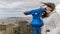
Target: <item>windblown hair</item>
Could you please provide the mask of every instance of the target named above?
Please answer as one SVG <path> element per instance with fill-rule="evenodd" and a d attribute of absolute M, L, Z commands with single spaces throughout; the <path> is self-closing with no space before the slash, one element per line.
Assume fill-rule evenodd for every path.
<path fill-rule="evenodd" d="M 42 13 L 42 18 L 45 18 L 49 16 L 45 10 L 43 14 Z M 53 12 L 52 10 L 51 12 Z"/>
<path fill-rule="evenodd" d="M 51 11 L 52 13 L 55 8 L 55 4 L 53 3 L 44 3 L 46 6 L 51 8 L 53 10 Z M 42 18 L 48 17 L 49 16 L 45 10 L 42 16 Z M 46 11 L 46 8 L 45 9 Z"/>

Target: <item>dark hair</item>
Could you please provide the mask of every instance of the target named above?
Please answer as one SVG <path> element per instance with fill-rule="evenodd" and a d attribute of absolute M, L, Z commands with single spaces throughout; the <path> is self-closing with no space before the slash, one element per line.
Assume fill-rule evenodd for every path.
<path fill-rule="evenodd" d="M 43 15 L 42 13 L 42 18 L 48 17 L 48 15 L 46 11 L 44 11 Z"/>
<path fill-rule="evenodd" d="M 52 9 L 52 12 L 55 8 L 55 4 L 53 3 L 47 3 L 46 5 Z"/>
<path fill-rule="evenodd" d="M 54 9 L 55 9 L 55 4 L 54 3 L 43 3 L 52 9 L 52 10 L 51 12 L 53 12 Z M 46 11 L 44 11 L 43 15 L 42 15 L 42 18 L 48 17 L 48 15 Z M 46 10 L 46 9 L 45 9 Z"/>
<path fill-rule="evenodd" d="M 43 3 L 43 4 L 53 9 L 52 10 L 52 12 L 55 8 L 55 4 L 50 2 L 48 3 L 41 2 Z"/>

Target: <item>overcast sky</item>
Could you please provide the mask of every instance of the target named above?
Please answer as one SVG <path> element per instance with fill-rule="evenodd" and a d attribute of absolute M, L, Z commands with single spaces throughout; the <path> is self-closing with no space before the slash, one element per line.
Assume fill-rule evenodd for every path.
<path fill-rule="evenodd" d="M 40 7 L 40 3 L 41 1 L 44 2 L 53 2 L 57 4 L 59 4 L 60 0 L 49 0 L 51 1 L 47 0 L 0 0 L 0 18 L 11 17 L 21 17 L 22 15 L 25 16 L 23 13 L 23 12 L 31 9 Z"/>

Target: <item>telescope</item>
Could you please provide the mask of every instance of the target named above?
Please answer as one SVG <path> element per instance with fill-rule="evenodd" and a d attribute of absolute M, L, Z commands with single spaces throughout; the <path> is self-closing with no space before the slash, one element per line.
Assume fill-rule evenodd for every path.
<path fill-rule="evenodd" d="M 33 17 L 31 22 L 29 24 L 33 27 L 34 31 L 34 34 L 39 34 L 39 31 L 44 24 L 41 18 L 39 17 L 41 17 L 43 12 L 45 11 L 45 8 L 41 8 L 43 7 L 39 8 L 32 10 L 31 10 L 23 13 L 26 15 L 32 15 L 32 17 Z"/>

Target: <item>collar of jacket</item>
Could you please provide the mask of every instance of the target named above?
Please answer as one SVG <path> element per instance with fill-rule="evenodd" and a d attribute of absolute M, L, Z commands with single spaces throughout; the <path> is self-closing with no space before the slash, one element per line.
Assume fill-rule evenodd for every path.
<path fill-rule="evenodd" d="M 49 14 L 49 16 L 57 12 L 55 10 Z"/>

